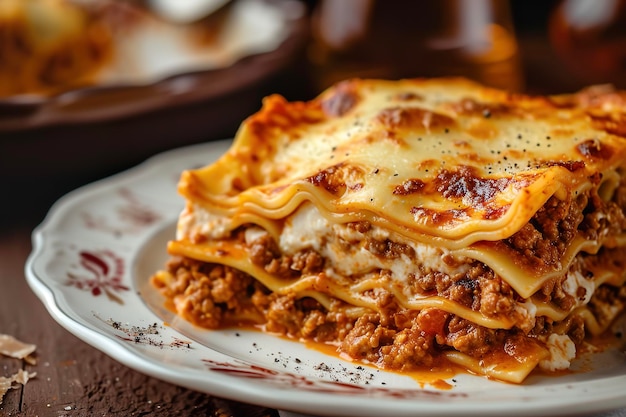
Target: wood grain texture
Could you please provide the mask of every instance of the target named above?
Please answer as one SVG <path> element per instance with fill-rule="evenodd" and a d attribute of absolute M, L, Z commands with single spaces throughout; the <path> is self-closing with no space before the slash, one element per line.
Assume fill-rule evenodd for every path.
<path fill-rule="evenodd" d="M 164 382 L 137 372 L 121 364 L 83 342 L 65 330 L 51 318 L 38 298 L 32 293 L 25 280 L 24 265 L 31 248 L 30 236 L 33 224 L 7 226 L 0 228 L 0 333 L 10 334 L 23 341 L 36 344 L 37 365 L 28 365 L 19 360 L 0 356 L 0 375 L 6 376 L 15 372 L 21 367 L 38 375 L 24 387 L 8 391 L 0 407 L 0 416 L 78 417 L 107 416 L 182 416 L 247 417 L 278 417 L 277 411 L 218 398 Z"/>

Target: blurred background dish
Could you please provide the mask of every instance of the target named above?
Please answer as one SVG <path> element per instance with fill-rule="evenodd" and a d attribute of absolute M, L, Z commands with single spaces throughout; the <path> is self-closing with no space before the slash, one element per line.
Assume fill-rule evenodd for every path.
<path fill-rule="evenodd" d="M 39 187 L 37 201 L 49 201 L 74 187 L 133 165 L 158 152 L 175 147 L 232 136 L 242 120 L 260 107 L 262 97 L 274 92 L 278 79 L 286 92 L 297 80 L 292 66 L 300 64 L 308 32 L 308 23 L 305 4 L 295 0 L 236 0 L 225 2 L 211 14 L 189 24 L 175 23 L 151 12 L 146 2 L 137 0 L 1 0 L 0 6 L 0 173 L 10 194 L 32 196 L 31 190 L 44 180 L 62 184 L 55 194 L 42 199 L 47 187 Z"/>
<path fill-rule="evenodd" d="M 3 98 L 25 94 L 46 96 L 83 85 L 97 82 L 98 72 L 110 62 L 113 54 L 114 42 L 111 31 L 104 17 L 91 7 L 82 7 L 72 2 L 57 0 L 4 0 L 0 5 L 0 94 Z"/>
<path fill-rule="evenodd" d="M 212 97 L 218 92 L 237 90 L 248 86 L 251 79 L 260 80 L 281 69 L 297 52 L 303 41 L 304 9 L 301 3 L 285 0 L 244 0 L 225 2 L 209 16 L 191 24 L 179 24 L 164 20 L 143 7 L 143 3 L 117 0 L 4 0 L 0 4 L 0 86 L 0 132 L 27 130 L 38 127 L 71 123 L 97 122 L 122 116 L 126 117 L 167 105 L 174 106 L 183 102 L 196 101 L 204 96 Z M 272 68 L 255 61 L 257 67 L 248 74 L 238 73 L 238 85 L 209 86 L 225 81 L 218 76 L 220 70 L 240 70 L 234 65 L 264 54 L 263 64 L 274 61 Z M 210 78 L 199 79 L 208 74 Z"/>
<path fill-rule="evenodd" d="M 312 17 L 312 46 L 308 52 L 316 85 L 325 88 L 345 78 L 357 76 L 362 77 L 392 79 L 420 76 L 424 77 L 465 76 L 490 86 L 517 91 L 524 89 L 518 43 L 514 29 L 511 9 L 508 1 L 494 0 L 445 0 L 426 2 L 407 0 L 396 0 L 392 2 L 381 0 L 321 0 Z"/>
<path fill-rule="evenodd" d="M 150 9 L 158 15 L 167 20 L 175 23 L 184 24 L 192 23 L 202 19 L 214 13 L 229 2 L 229 0 L 147 0 Z"/>
<path fill-rule="evenodd" d="M 626 0 L 605 0 L 600 2 L 592 0 L 562 0 L 552 12 L 549 24 L 549 40 L 556 54 L 569 70 L 571 76 L 586 84 L 599 84 L 610 83 L 619 88 L 626 88 Z"/>

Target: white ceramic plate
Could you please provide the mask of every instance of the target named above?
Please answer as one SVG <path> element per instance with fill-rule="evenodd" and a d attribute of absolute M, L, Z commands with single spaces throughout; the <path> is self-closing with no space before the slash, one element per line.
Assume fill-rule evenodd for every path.
<path fill-rule="evenodd" d="M 626 358 L 623 350 L 613 349 L 580 359 L 575 366 L 584 370 L 556 377 L 533 375 L 522 386 L 500 383 L 468 375 L 459 375 L 447 381 L 451 389 L 442 390 L 407 377 L 366 367 L 312 350 L 303 345 L 252 331 L 209 331 L 195 328 L 179 320 L 162 307 L 163 301 L 148 283 L 149 276 L 165 264 L 165 242 L 173 236 L 176 218 L 184 203 L 176 192 L 176 184 L 181 170 L 210 163 L 226 150 L 230 141 L 221 141 L 180 149 L 156 156 L 138 167 L 74 191 L 56 203 L 43 223 L 34 233 L 34 249 L 26 264 L 27 281 L 55 319 L 73 334 L 131 368 L 163 380 L 217 396 L 299 413 L 340 416 L 438 416 L 462 414 L 466 416 L 569 415 L 597 412 L 626 406 Z"/>

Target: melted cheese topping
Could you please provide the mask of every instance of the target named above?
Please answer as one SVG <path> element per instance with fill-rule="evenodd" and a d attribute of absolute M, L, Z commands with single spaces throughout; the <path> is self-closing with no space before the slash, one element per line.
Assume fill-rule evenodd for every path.
<path fill-rule="evenodd" d="M 519 230 L 552 194 L 569 194 L 588 181 L 589 175 L 609 170 L 624 159 L 623 139 L 595 128 L 583 111 L 558 108 L 543 100 L 511 96 L 459 81 L 445 83 L 423 81 L 343 83 L 311 103 L 287 103 L 277 95 L 267 99 L 262 110 L 244 123 L 231 150 L 215 164 L 183 174 L 180 190 L 186 197 L 228 212 L 235 219 L 239 213 L 248 212 L 273 218 L 283 218 L 303 201 L 308 200 L 345 220 L 363 217 L 376 223 L 423 240 L 436 240 L 444 246 L 467 246 L 479 240 L 499 240 Z M 476 134 L 476 125 L 489 132 L 484 138 Z M 398 99 L 412 93 L 412 99 Z M 525 113 L 515 114 L 520 107 Z"/>

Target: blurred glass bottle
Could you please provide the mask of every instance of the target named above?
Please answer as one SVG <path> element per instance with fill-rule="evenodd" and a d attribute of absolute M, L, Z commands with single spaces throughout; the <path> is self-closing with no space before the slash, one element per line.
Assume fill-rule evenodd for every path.
<path fill-rule="evenodd" d="M 551 43 L 556 53 L 566 65 L 568 70 L 584 84 L 601 83 L 612 83 L 619 87 L 626 88 L 626 0 L 563 0 L 555 9 L 551 17 L 549 31 Z"/>
<path fill-rule="evenodd" d="M 508 0 L 447 0 L 427 1 L 405 0 L 321 0 L 313 14 L 312 29 L 313 40 L 308 53 L 316 87 L 322 89 L 340 80 L 352 77 L 381 78 L 393 79 L 412 77 L 465 76 L 488 85 L 519 91 L 524 87 L 518 47 L 513 28 Z"/>

